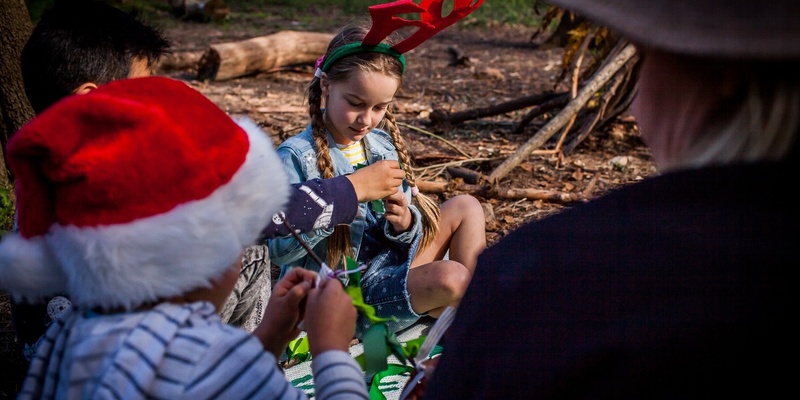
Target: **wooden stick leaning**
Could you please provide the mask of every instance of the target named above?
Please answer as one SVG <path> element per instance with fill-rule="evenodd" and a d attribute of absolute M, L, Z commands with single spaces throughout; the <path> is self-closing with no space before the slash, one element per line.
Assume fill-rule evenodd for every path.
<path fill-rule="evenodd" d="M 598 90 L 637 52 L 633 45 L 628 44 L 613 61 L 604 66 L 578 94 L 563 110 L 552 119 L 510 157 L 496 168 L 489 176 L 491 182 L 498 182 L 549 139 L 575 115 Z"/>

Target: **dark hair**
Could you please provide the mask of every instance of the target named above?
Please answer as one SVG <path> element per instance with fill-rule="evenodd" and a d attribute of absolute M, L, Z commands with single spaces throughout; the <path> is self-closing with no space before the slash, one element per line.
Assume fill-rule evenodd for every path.
<path fill-rule="evenodd" d="M 21 54 L 21 67 L 26 95 L 37 114 L 68 94 L 83 83 L 92 82 L 99 85 L 128 77 L 133 59 L 146 59 L 150 68 L 168 51 L 170 44 L 155 27 L 151 27 L 139 19 L 137 11 L 125 12 L 99 0 L 57 0 L 54 5 L 44 13 L 34 29 Z"/>
<path fill-rule="evenodd" d="M 330 66 L 326 74 L 330 81 L 344 81 L 357 72 L 379 72 L 397 79 L 398 84 L 402 82 L 403 66 L 399 60 L 393 56 L 377 52 L 363 52 L 343 57 Z M 323 178 L 333 178 L 333 166 L 327 140 L 327 133 L 322 110 L 322 95 L 319 77 L 314 77 L 307 89 L 308 101 L 314 140 L 318 153 L 317 164 Z M 433 242 L 438 233 L 440 217 L 439 207 L 435 200 L 421 193 L 412 197 L 412 202 L 422 214 L 422 226 L 423 236 L 419 247 L 420 251 Z M 402 167 L 406 174 L 406 180 L 412 187 L 416 185 L 416 178 L 413 170 L 411 157 L 407 146 L 401 135 L 390 105 L 382 121 L 383 127 L 393 140 Z M 334 269 L 344 263 L 345 256 L 353 257 L 348 225 L 337 225 L 328 239 L 328 247 L 327 264 Z M 361 42 L 369 30 L 365 20 L 357 20 L 343 28 L 329 43 L 325 57 L 329 57 L 335 50 L 350 43 Z M 393 37 L 382 42 L 392 46 L 395 38 Z"/>

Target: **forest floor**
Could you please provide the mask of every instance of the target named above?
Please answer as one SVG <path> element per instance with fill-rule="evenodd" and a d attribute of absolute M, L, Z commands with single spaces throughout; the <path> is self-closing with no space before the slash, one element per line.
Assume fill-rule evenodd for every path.
<path fill-rule="evenodd" d="M 447 29 L 407 54 L 408 68 L 394 105 L 395 115 L 416 163 L 418 179 L 445 182 L 457 180 L 446 171 L 448 166 L 458 166 L 487 175 L 529 139 L 547 120 L 536 120 L 519 133 L 514 132 L 528 108 L 447 126 L 431 124 L 430 114 L 436 110 L 455 112 L 496 105 L 523 97 L 553 91 L 566 91 L 566 84 L 558 81 L 564 48 L 533 44 L 530 39 L 536 28 L 500 25 L 478 27 L 466 20 Z M 487 243 L 492 245 L 522 224 L 545 217 L 601 195 L 617 187 L 641 180 L 655 172 L 649 152 L 642 142 L 634 118 L 624 113 L 616 119 L 597 129 L 568 154 L 532 155 L 496 184 L 496 189 L 535 189 L 571 195 L 573 201 L 510 200 L 482 193 L 472 193 L 482 202 L 487 213 Z M 184 81 L 198 89 L 232 116 L 248 115 L 271 135 L 276 144 L 302 130 L 308 121 L 305 89 L 313 74 L 313 65 L 283 67 L 279 70 L 220 82 L 195 80 L 192 70 L 158 72 Z M 288 18 L 266 12 L 257 16 L 245 14 L 234 15 L 225 23 L 197 23 L 171 20 L 165 15 L 163 21 L 154 21 L 171 40 L 175 52 L 203 50 L 210 44 L 238 41 L 286 29 L 332 33 L 352 17 L 335 13 L 309 13 Z M 25 368 L 14 350 L 13 332 L 8 315 L 8 300 L 4 295 L 0 300 L 0 398 L 13 396 L 15 388 L 13 381 Z M 453 191 L 438 195 L 442 201 L 462 192 Z M 454 54 L 459 54 L 462 64 L 450 65 Z M 544 144 L 543 149 L 555 148 L 555 140 Z"/>
<path fill-rule="evenodd" d="M 451 125 L 433 124 L 429 116 L 436 110 L 453 113 L 496 105 L 531 95 L 568 90 L 566 83 L 558 81 L 564 48 L 533 44 L 530 39 L 536 28 L 513 26 L 472 27 L 467 24 L 452 26 L 406 54 L 408 64 L 403 83 L 395 99 L 394 112 L 416 164 L 418 179 L 447 182 L 456 179 L 447 172 L 447 166 L 458 166 L 487 175 L 536 133 L 552 114 L 531 123 L 520 133 L 514 133 L 529 108 Z M 473 193 L 483 202 L 488 213 L 494 216 L 487 219 L 487 241 L 492 244 L 520 225 L 600 195 L 615 187 L 637 181 L 655 172 L 649 152 L 642 142 L 634 119 L 626 113 L 587 136 L 570 154 L 531 155 L 497 184 L 494 189 L 524 188 L 571 194 L 574 201 L 510 200 Z M 272 135 L 276 144 L 302 130 L 308 122 L 305 89 L 313 74 L 313 65 L 307 64 L 220 82 L 194 80 L 194 71 L 163 71 L 162 74 L 185 80 L 205 94 L 231 115 L 247 115 Z M 292 21 L 271 21 L 260 30 L 245 32 L 200 24 L 181 24 L 165 31 L 173 41 L 176 51 L 203 50 L 208 43 L 234 42 L 286 29 L 332 33 L 348 20 L 346 16 L 329 15 L 324 18 L 304 18 Z M 459 54 L 462 63 L 452 67 L 453 53 Z M 554 149 L 558 135 L 541 149 Z M 440 194 L 442 201 L 463 191 Z"/>

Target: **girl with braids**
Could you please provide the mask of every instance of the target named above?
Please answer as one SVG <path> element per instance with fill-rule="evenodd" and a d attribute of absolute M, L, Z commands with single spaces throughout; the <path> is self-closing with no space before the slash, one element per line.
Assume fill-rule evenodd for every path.
<path fill-rule="evenodd" d="M 332 40 L 308 89 L 310 123 L 303 132 L 287 140 L 276 149 L 293 183 L 315 178 L 328 178 L 351 173 L 362 166 L 385 162 L 399 163 L 407 177 L 395 193 L 385 198 L 360 203 L 359 213 L 349 225 L 339 225 L 332 229 L 322 229 L 300 235 L 333 270 L 343 268 L 345 257 L 349 256 L 368 267 L 362 278 L 363 300 L 374 306 L 379 316 L 396 318 L 387 327 L 396 331 L 411 325 L 422 315 L 438 317 L 447 306 L 456 306 L 466 290 L 477 263 L 477 257 L 486 248 L 484 212 L 476 198 L 466 195 L 457 196 L 440 205 L 417 190 L 410 156 L 391 110 L 394 95 L 400 86 L 405 65 L 404 56 L 385 43 L 370 47 L 361 43 L 367 32 L 366 26 L 356 24 L 344 28 Z M 282 275 L 294 266 L 319 270 L 319 265 L 293 237 L 272 239 L 269 244 L 271 260 L 282 267 Z M 366 328 L 366 321 L 359 321 L 359 330 Z"/>

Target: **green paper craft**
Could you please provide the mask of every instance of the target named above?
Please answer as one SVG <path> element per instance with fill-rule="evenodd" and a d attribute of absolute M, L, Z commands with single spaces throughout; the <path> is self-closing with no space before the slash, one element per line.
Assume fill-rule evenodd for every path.
<path fill-rule="evenodd" d="M 286 350 L 286 354 L 289 360 L 297 359 L 302 362 L 309 360 L 311 356 L 309 347 L 308 338 L 304 336 L 305 337 L 298 338 L 291 341 L 289 343 Z"/>
<path fill-rule="evenodd" d="M 388 376 L 398 375 L 406 373 L 411 373 L 415 368 L 407 365 L 389 364 L 387 368 L 375 375 L 370 385 L 369 396 L 370 400 L 386 400 L 381 387 L 381 380 Z"/>
<path fill-rule="evenodd" d="M 362 355 L 364 363 L 364 370 L 367 381 L 370 381 L 378 373 L 387 368 L 387 358 L 385 348 L 387 347 L 386 343 L 387 331 L 385 324 L 377 324 L 371 326 L 362 336 L 364 352 Z"/>
<path fill-rule="evenodd" d="M 348 295 L 352 298 L 355 308 L 365 316 L 369 320 L 370 324 L 378 324 L 393 320 L 393 318 L 382 318 L 377 316 L 373 307 L 365 303 L 363 299 L 363 295 L 361 291 L 360 283 L 361 273 L 359 272 L 348 275 L 349 280 L 344 289 Z M 351 258 L 347 256 L 345 268 L 348 271 L 357 270 L 359 265 Z"/>
<path fill-rule="evenodd" d="M 345 271 L 355 271 L 345 275 L 347 279 L 344 288 L 346 292 L 351 298 L 356 309 L 367 318 L 371 325 L 362 338 L 364 352 L 354 358 L 365 373 L 367 380 L 371 381 L 370 392 L 370 398 L 380 400 L 385 398 L 379 388 L 380 380 L 387 376 L 412 371 L 415 367 L 406 365 L 388 364 L 387 358 L 392 354 L 404 364 L 416 357 L 426 336 L 408 341 L 405 345 L 399 342 L 395 333 L 386 328 L 385 322 L 395 319 L 377 317 L 373 306 L 364 303 L 360 285 L 361 275 L 358 264 L 351 257 L 347 257 Z M 309 352 L 308 337 L 302 337 L 291 341 L 286 349 L 286 353 L 289 359 L 298 359 L 302 362 L 309 360 L 313 355 Z M 296 384 L 303 385 L 302 381 Z"/>

